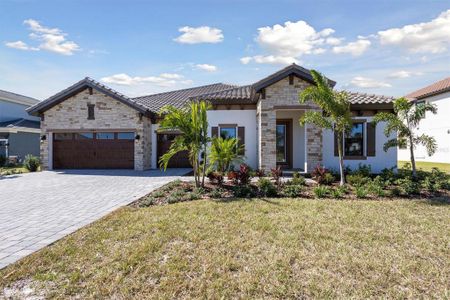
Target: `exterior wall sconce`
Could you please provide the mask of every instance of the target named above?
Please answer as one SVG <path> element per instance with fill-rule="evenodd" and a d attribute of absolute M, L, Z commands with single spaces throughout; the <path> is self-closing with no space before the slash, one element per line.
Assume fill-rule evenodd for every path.
<path fill-rule="evenodd" d="M 40 139 L 41 141 L 45 141 L 46 139 L 46 135 L 42 135 Z"/>
<path fill-rule="evenodd" d="M 140 140 L 140 136 L 138 133 L 135 137 L 135 140 Z"/>

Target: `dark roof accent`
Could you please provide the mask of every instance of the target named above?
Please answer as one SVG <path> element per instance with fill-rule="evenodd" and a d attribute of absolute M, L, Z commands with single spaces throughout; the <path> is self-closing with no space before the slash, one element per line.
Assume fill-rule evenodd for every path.
<path fill-rule="evenodd" d="M 203 100 L 211 102 L 213 104 L 256 104 L 258 100 L 259 95 L 255 93 L 251 85 L 247 85 L 245 86 L 241 86 L 212 93 L 204 94 L 189 98 L 192 100 Z"/>
<path fill-rule="evenodd" d="M 213 84 L 197 87 L 167 92 L 144 96 L 133 98 L 133 100 L 149 109 L 154 112 L 159 112 L 162 107 L 166 105 L 171 105 L 180 108 L 184 107 L 190 100 L 190 99 L 199 95 L 208 94 L 230 89 L 238 87 L 239 86 L 234 85 L 219 83 Z"/>
<path fill-rule="evenodd" d="M 138 103 L 124 95 L 94 80 L 88 77 L 87 77 L 65 89 L 51 97 L 27 109 L 28 114 L 37 115 L 43 112 L 60 103 L 70 97 L 89 87 L 90 87 L 119 101 L 133 108 L 142 113 L 151 114 L 147 107 L 143 105 Z"/>
<path fill-rule="evenodd" d="M 450 91 L 450 77 L 448 77 L 444 79 L 434 83 L 430 85 L 415 91 L 405 96 L 407 98 L 412 100 L 416 100 L 443 93 Z"/>
<path fill-rule="evenodd" d="M 28 128 L 39 129 L 40 127 L 40 122 L 38 121 L 30 120 L 22 118 L 21 119 L 17 119 L 3 122 L 0 122 L 0 128 L 5 128 L 5 127 L 9 128 L 18 127 L 23 127 Z"/>
<path fill-rule="evenodd" d="M 297 76 L 306 81 L 312 84 L 315 84 L 314 80 L 311 74 L 311 71 L 298 65 L 294 63 L 286 67 L 279 71 L 274 73 L 263 79 L 253 84 L 253 87 L 257 93 L 262 89 L 274 83 L 279 81 L 292 74 Z M 330 83 L 331 87 L 335 86 L 336 82 L 327 78 L 329 83 Z"/>
<path fill-rule="evenodd" d="M 348 95 L 348 99 L 351 104 L 383 104 L 392 103 L 395 99 L 394 97 L 379 95 L 363 93 L 345 91 Z"/>
<path fill-rule="evenodd" d="M 24 102 L 29 103 L 29 106 L 40 101 L 36 99 L 31 97 L 26 96 L 11 92 L 3 90 L 0 90 L 0 99 L 4 99 L 9 100 L 7 99 L 15 100 L 20 102 Z"/>

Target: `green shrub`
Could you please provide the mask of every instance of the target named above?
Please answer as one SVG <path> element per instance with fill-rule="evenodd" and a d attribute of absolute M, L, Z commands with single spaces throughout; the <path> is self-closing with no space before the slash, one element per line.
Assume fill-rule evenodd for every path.
<path fill-rule="evenodd" d="M 433 193 L 437 192 L 439 188 L 439 184 L 438 184 L 431 179 L 430 177 L 426 177 L 423 181 L 423 186 L 428 192 Z"/>
<path fill-rule="evenodd" d="M 225 189 L 219 188 L 215 188 L 217 189 L 213 189 L 210 193 L 210 197 L 213 198 L 222 198 L 223 195 L 225 191 L 223 190 Z"/>
<path fill-rule="evenodd" d="M 356 188 L 355 186 L 355 191 L 356 197 L 361 199 L 366 198 L 367 198 L 368 193 L 366 188 L 363 186 L 357 186 Z"/>
<path fill-rule="evenodd" d="M 255 193 L 251 186 L 247 185 L 238 185 L 233 187 L 233 193 L 234 197 L 241 198 L 251 198 L 255 196 Z"/>
<path fill-rule="evenodd" d="M 320 165 L 317 165 L 314 169 L 311 174 L 314 180 L 319 184 L 324 184 L 328 185 L 332 184 L 335 180 L 335 177 L 331 174 L 329 170 Z"/>
<path fill-rule="evenodd" d="M 277 190 L 276 186 L 272 183 L 270 179 L 262 177 L 258 181 L 258 183 L 257 183 L 260 195 L 266 197 L 273 197 L 277 196 Z"/>
<path fill-rule="evenodd" d="M 6 157 L 4 155 L 0 155 L 0 167 L 3 167 L 6 163 Z"/>
<path fill-rule="evenodd" d="M 424 180 L 428 179 L 428 184 L 431 184 L 435 186 L 433 188 L 437 190 L 442 189 L 449 189 L 449 178 L 450 176 L 445 173 L 446 172 L 441 171 L 437 168 L 432 168 L 431 172 L 429 172 L 426 176 Z"/>
<path fill-rule="evenodd" d="M 352 174 L 357 175 L 365 176 L 369 177 L 370 176 L 372 172 L 371 171 L 371 165 L 367 165 L 365 164 L 359 163 L 358 167 L 359 168 L 352 172 Z"/>
<path fill-rule="evenodd" d="M 328 195 L 330 191 L 329 187 L 322 185 L 317 185 L 313 190 L 314 194 L 316 198 L 324 198 Z"/>
<path fill-rule="evenodd" d="M 395 197 L 397 197 L 401 195 L 401 193 L 402 193 L 400 188 L 396 186 L 391 190 L 391 195 Z"/>
<path fill-rule="evenodd" d="M 351 175 L 347 175 L 346 179 L 349 184 L 355 187 L 362 186 L 367 184 L 371 181 L 370 177 L 365 176 L 360 174 L 349 174 Z"/>
<path fill-rule="evenodd" d="M 303 186 L 301 185 L 289 184 L 291 185 L 284 185 L 282 189 L 282 192 L 283 196 L 292 198 L 299 197 L 301 194 L 303 190 Z"/>
<path fill-rule="evenodd" d="M 346 192 L 346 190 L 345 186 L 340 186 L 334 189 L 331 189 L 331 196 L 336 199 L 340 199 L 343 198 Z"/>
<path fill-rule="evenodd" d="M 140 206 L 145 207 L 146 207 L 156 204 L 157 199 L 156 198 L 152 196 L 149 196 L 144 199 L 144 200 L 140 202 Z"/>
<path fill-rule="evenodd" d="M 33 172 L 37 171 L 40 165 L 40 161 L 39 158 L 30 154 L 29 154 L 25 156 L 24 165 L 24 166 L 28 171 Z"/>
<path fill-rule="evenodd" d="M 287 185 L 299 185 L 301 186 L 306 185 L 306 181 L 304 177 L 302 176 L 298 177 L 294 177 L 290 180 L 285 183 Z"/>
<path fill-rule="evenodd" d="M 385 192 L 383 186 L 379 184 L 378 184 L 374 181 L 368 185 L 368 189 L 370 193 L 374 195 L 374 196 L 383 197 L 385 196 Z"/>
<path fill-rule="evenodd" d="M 384 181 L 386 185 L 391 185 L 396 180 L 397 176 L 394 170 L 395 170 L 396 167 L 395 166 L 390 168 L 385 168 L 381 171 L 380 176 Z"/>
<path fill-rule="evenodd" d="M 407 178 L 401 178 L 396 180 L 396 185 L 398 185 L 405 195 L 409 196 L 410 195 L 415 195 L 420 193 L 420 185 L 416 182 L 411 179 L 411 178 L 405 177 Z"/>
<path fill-rule="evenodd" d="M 178 190 L 180 189 L 173 191 L 167 198 L 167 203 L 171 204 L 180 202 L 185 201 L 185 192 L 182 190 Z"/>

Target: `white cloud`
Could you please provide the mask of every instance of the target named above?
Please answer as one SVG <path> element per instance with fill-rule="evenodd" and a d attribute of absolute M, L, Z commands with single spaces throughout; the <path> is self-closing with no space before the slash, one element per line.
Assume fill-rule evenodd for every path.
<path fill-rule="evenodd" d="M 139 76 L 132 77 L 125 73 L 121 73 L 110 76 L 101 78 L 101 82 L 102 81 L 106 83 L 127 86 L 131 86 L 145 84 L 153 84 L 162 87 L 172 87 L 178 83 L 185 84 L 190 84 L 193 82 L 190 80 L 180 80 L 184 78 L 181 74 L 167 73 L 163 73 L 158 76 L 139 77 Z"/>
<path fill-rule="evenodd" d="M 450 44 L 450 9 L 443 12 L 436 18 L 428 22 L 409 25 L 399 28 L 393 28 L 378 32 L 378 36 L 382 45 L 393 45 L 401 47 L 415 53 L 438 53 L 445 52 Z"/>
<path fill-rule="evenodd" d="M 29 46 L 24 42 L 20 41 L 14 42 L 7 42 L 6 46 L 22 50 L 30 50 L 34 51 L 41 50 L 45 50 L 63 55 L 73 55 L 75 51 L 79 51 L 80 48 L 75 42 L 66 40 L 67 34 L 61 30 L 57 28 L 50 28 L 43 26 L 37 21 L 32 19 L 24 20 L 24 24 L 28 25 L 31 32 L 29 36 L 33 39 L 41 42 L 37 47 L 33 47 Z"/>
<path fill-rule="evenodd" d="M 259 64 L 273 64 L 286 65 L 294 63 L 300 63 L 298 62 L 300 61 L 293 57 L 276 56 L 272 55 L 265 56 L 259 55 L 251 57 L 250 56 L 244 57 L 243 56 L 240 60 L 242 64 L 247 64 L 251 62 L 252 61 Z"/>
<path fill-rule="evenodd" d="M 414 76 L 419 76 L 423 74 L 422 72 L 417 72 L 401 70 L 399 71 L 393 72 L 387 76 L 389 77 L 387 78 L 408 78 Z"/>
<path fill-rule="evenodd" d="M 343 39 L 344 38 L 328 37 L 326 40 L 326 44 L 334 46 L 340 45 Z"/>
<path fill-rule="evenodd" d="M 196 68 L 209 72 L 213 72 L 217 71 L 217 66 L 208 64 L 195 64 Z"/>
<path fill-rule="evenodd" d="M 348 53 L 354 56 L 359 56 L 363 54 L 369 47 L 371 44 L 370 40 L 364 39 L 360 39 L 354 42 L 350 42 L 343 46 L 334 46 L 332 50 L 334 53 L 339 54 L 344 53 Z"/>
<path fill-rule="evenodd" d="M 37 51 L 40 49 L 38 48 L 28 46 L 25 42 L 18 40 L 20 41 L 12 42 L 6 42 L 5 44 L 7 47 L 21 50 L 30 51 Z"/>
<path fill-rule="evenodd" d="M 185 26 L 178 29 L 178 31 L 184 33 L 175 39 L 176 42 L 189 44 L 206 43 L 218 43 L 223 41 L 224 37 L 220 29 L 207 26 L 203 26 L 194 28 L 194 27 Z"/>
<path fill-rule="evenodd" d="M 391 85 L 387 83 L 375 80 L 375 79 L 368 78 L 366 77 L 358 76 L 356 77 L 355 77 L 350 81 L 351 85 L 362 88 L 376 88 L 391 87 Z"/>

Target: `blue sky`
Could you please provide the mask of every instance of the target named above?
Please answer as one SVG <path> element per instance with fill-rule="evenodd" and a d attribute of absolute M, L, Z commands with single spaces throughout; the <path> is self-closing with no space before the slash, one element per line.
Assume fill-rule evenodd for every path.
<path fill-rule="evenodd" d="M 219 82 L 249 85 L 294 61 L 307 68 L 316 69 L 338 82 L 337 88 L 371 93 L 400 96 L 450 75 L 450 1 L 205 1 L 91 1 L 0 0 L 0 88 L 42 99 L 46 98 L 88 75 L 129 96 L 135 96 Z"/>

